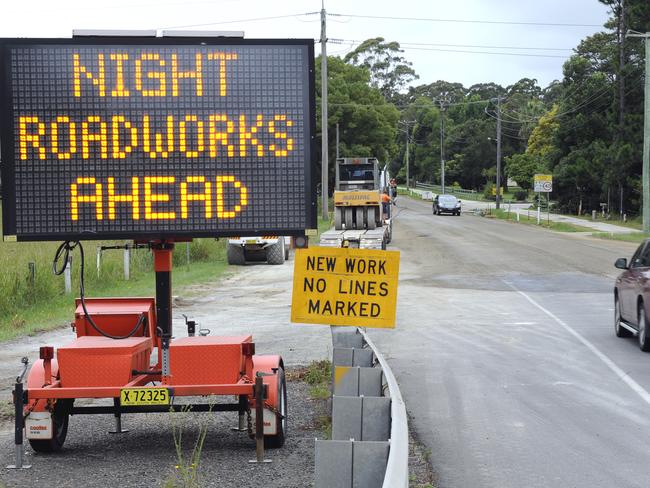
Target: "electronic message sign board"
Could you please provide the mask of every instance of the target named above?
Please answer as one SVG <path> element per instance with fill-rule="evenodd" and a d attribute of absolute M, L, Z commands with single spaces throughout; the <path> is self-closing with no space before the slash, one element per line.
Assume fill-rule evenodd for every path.
<path fill-rule="evenodd" d="M 314 127 L 313 40 L 255 40 L 212 38 L 113 38 L 0 39 L 0 135 L 2 162 L 3 232 L 6 240 L 46 240 L 122 238 L 145 239 L 241 235 L 297 235 L 317 226 L 312 149 Z"/>

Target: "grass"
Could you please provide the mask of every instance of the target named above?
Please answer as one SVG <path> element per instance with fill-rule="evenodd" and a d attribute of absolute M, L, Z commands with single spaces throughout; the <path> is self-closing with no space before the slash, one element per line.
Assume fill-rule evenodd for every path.
<path fill-rule="evenodd" d="M 287 377 L 287 381 L 303 381 L 310 385 L 309 394 L 310 398 L 317 403 L 316 414 L 314 421 L 316 428 L 322 432 L 325 439 L 331 439 L 331 416 L 327 411 L 327 401 L 330 397 L 331 373 L 332 369 L 331 361 L 327 360 L 321 360 L 319 361 L 314 361 L 305 368 L 290 371 Z"/>
<path fill-rule="evenodd" d="M 73 319 L 74 298 L 78 296 L 79 284 L 79 253 L 74 251 L 72 266 L 72 294 L 64 294 L 64 277 L 52 274 L 52 262 L 57 243 L 0 243 L 0 288 L 3 292 L 0 296 L 0 342 L 19 336 L 55 328 Z M 102 255 L 101 269 L 97 271 L 95 250 L 97 245 L 116 243 L 100 242 L 85 243 L 85 287 L 87 296 L 152 296 L 156 293 L 151 253 L 146 249 L 131 251 L 130 270 L 130 281 L 125 281 L 123 274 L 123 251 L 105 251 Z M 190 244 L 190 266 L 186 266 L 186 245 L 178 244 L 174 254 L 175 267 L 173 281 L 175 293 L 190 285 L 214 280 L 226 271 L 225 254 L 225 241 L 217 241 L 210 239 L 198 239 Z M 35 274 L 33 278 L 28 263 L 34 263 Z"/>
<path fill-rule="evenodd" d="M 592 233 L 592 236 L 597 238 L 611 240 L 622 241 L 626 242 L 639 243 L 650 237 L 650 234 L 634 232 L 635 233 L 616 233 L 602 232 L 600 233 Z"/>
<path fill-rule="evenodd" d="M 526 225 L 537 225 L 536 215 L 532 216 L 528 216 L 520 215 L 520 220 L 517 222 L 517 214 L 514 212 L 508 212 L 502 209 L 499 210 L 491 209 L 489 214 L 485 215 L 491 218 L 496 218 L 501 220 L 505 220 Z M 548 229 L 559 232 L 592 232 L 590 228 L 563 222 L 548 221 L 542 218 L 541 223 L 539 226 Z"/>
<path fill-rule="evenodd" d="M 606 223 L 629 228 L 640 230 L 642 229 L 642 220 L 641 216 L 628 219 L 625 222 L 621 219 L 616 218 L 612 219 L 603 218 L 601 214 L 597 214 L 597 217 L 594 221 L 591 216 L 585 215 L 578 216 L 570 215 L 573 217 L 578 218 L 582 220 Z"/>

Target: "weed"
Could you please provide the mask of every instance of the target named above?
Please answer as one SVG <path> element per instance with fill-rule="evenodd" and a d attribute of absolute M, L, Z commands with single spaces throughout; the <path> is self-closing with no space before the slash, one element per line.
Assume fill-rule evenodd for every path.
<path fill-rule="evenodd" d="M 189 418 L 197 418 L 191 415 L 191 406 L 186 406 L 179 413 L 170 412 L 173 437 L 175 446 L 177 463 L 175 466 L 175 476 L 165 481 L 164 488 L 200 488 L 202 485 L 200 477 L 200 459 L 206 436 L 208 427 L 208 416 L 202 416 L 199 422 L 199 432 L 188 454 L 184 453 L 183 442 L 183 433 L 189 422 Z M 212 399 L 210 399 L 208 414 L 211 412 L 214 404 Z"/>
<path fill-rule="evenodd" d="M 312 399 L 321 400 L 327 400 L 330 396 L 330 389 L 328 384 L 324 383 L 319 383 L 321 384 L 314 385 L 309 389 L 309 394 Z"/>
<path fill-rule="evenodd" d="M 0 401 L 0 420 L 9 420 L 13 421 L 15 412 L 15 408 L 12 400 L 6 399 Z"/>
<path fill-rule="evenodd" d="M 304 381 L 313 386 L 328 382 L 331 380 L 331 363 L 329 360 L 313 361 L 307 368 L 304 375 Z"/>

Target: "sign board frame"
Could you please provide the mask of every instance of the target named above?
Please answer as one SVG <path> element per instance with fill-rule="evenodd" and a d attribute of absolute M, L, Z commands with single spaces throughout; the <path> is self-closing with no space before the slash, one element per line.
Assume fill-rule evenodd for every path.
<path fill-rule="evenodd" d="M 534 191 L 542 193 L 551 193 L 553 185 L 553 176 L 548 174 L 534 174 Z"/>
<path fill-rule="evenodd" d="M 297 249 L 294 259 L 291 317 L 291 322 L 343 326 L 355 326 L 381 328 L 395 328 L 399 273 L 400 251 L 390 251 L 348 248 L 314 247 L 306 249 Z"/>
<path fill-rule="evenodd" d="M 80 37 L 68 39 L 33 38 L 29 39 L 0 39 L 0 123 L 3 233 L 5 241 L 25 241 L 115 239 L 151 240 L 164 239 L 184 239 L 198 237 L 225 237 L 235 235 L 304 235 L 307 229 L 315 228 L 317 223 L 315 129 L 316 125 L 315 116 L 314 49 L 313 39 L 251 39 L 204 37 L 108 37 Z M 302 117 L 302 127 L 296 130 L 303 145 L 299 165 L 305 180 L 298 183 L 305 198 L 293 207 L 300 208 L 300 226 L 290 222 L 285 225 L 266 225 L 268 212 L 263 212 L 259 218 L 251 218 L 248 225 L 241 229 L 236 229 L 234 223 L 226 231 L 217 224 L 208 230 L 195 223 L 183 227 L 179 224 L 166 227 L 162 224 L 150 229 L 145 225 L 124 225 L 115 229 L 95 231 L 83 228 L 58 232 L 53 230 L 25 232 L 17 229 L 16 186 L 16 138 L 15 105 L 12 100 L 12 74 L 11 53 L 13 49 L 53 48 L 59 47 L 66 48 L 74 47 L 121 48 L 141 48 L 149 46 L 153 49 L 188 48 L 197 50 L 206 47 L 247 49 L 255 47 L 300 49 L 304 54 L 304 61 L 300 68 L 304 74 L 300 79 L 304 101 L 298 109 Z M 282 200 L 282 188 L 270 188 L 265 176 L 260 176 L 259 182 L 266 182 L 265 192 L 273 193 L 273 197 Z M 238 108 L 236 101 L 229 106 L 236 113 Z M 120 113 L 129 109 L 128 105 L 116 112 Z M 256 106 L 246 105 L 247 110 L 252 111 Z M 47 67 L 41 67 L 39 73 L 47 72 Z"/>

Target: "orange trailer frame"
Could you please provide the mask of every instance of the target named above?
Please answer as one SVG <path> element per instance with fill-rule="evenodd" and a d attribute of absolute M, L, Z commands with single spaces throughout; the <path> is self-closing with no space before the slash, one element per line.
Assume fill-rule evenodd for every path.
<path fill-rule="evenodd" d="M 77 414 L 113 414 L 115 418 L 115 432 L 124 432 L 121 423 L 121 414 L 179 411 L 191 406 L 192 411 L 236 411 L 239 415 L 239 429 L 256 438 L 257 461 L 263 461 L 264 447 L 282 447 L 286 432 L 286 385 L 283 360 L 279 355 L 255 355 L 255 346 L 251 335 L 228 337 L 194 335 L 195 322 L 188 322 L 188 337 L 172 339 L 172 320 L 171 282 L 173 241 L 162 241 L 149 244 L 154 255 L 154 268 L 156 276 L 156 298 L 107 298 L 77 299 L 73 328 L 76 332 L 76 339 L 56 351 L 50 346 L 40 347 L 40 359 L 32 365 L 27 378 L 27 387 L 23 388 L 21 376 L 17 379 L 14 397 L 16 413 L 16 445 L 21 444 L 25 419 L 35 412 L 49 412 L 52 420 L 52 435 L 50 439 L 28 439 L 35 451 L 46 452 L 61 450 L 66 437 L 69 416 Z M 121 393 L 131 387 L 154 391 L 166 390 L 170 399 L 169 405 L 122 405 Z M 238 397 L 237 403 L 175 403 L 180 397 L 232 395 Z M 112 398 L 113 406 L 74 406 L 74 400 L 83 398 Z M 245 417 L 255 411 L 255 428 L 246 427 Z M 107 330 L 118 339 L 101 335 Z"/>

